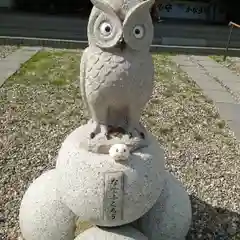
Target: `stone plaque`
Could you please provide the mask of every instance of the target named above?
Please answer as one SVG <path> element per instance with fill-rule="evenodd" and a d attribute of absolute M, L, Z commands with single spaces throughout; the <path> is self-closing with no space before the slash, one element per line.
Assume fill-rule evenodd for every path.
<path fill-rule="evenodd" d="M 103 214 L 104 220 L 111 221 L 116 221 L 123 220 L 123 211 L 124 181 L 124 173 L 120 171 L 116 172 L 106 172 L 104 175 L 104 185 L 105 194 L 104 199 Z"/>

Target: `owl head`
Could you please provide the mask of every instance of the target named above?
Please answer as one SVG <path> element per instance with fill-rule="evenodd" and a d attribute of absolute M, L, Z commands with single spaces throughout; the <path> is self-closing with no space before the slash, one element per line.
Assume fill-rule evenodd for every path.
<path fill-rule="evenodd" d="M 89 45 L 94 45 L 100 48 L 105 49 L 115 48 L 118 47 L 123 50 L 127 47 L 137 51 L 149 50 L 149 48 L 152 42 L 154 30 L 150 13 L 150 9 L 156 0 L 90 0 L 93 4 L 93 8 L 89 18 L 88 27 L 88 37 Z"/>

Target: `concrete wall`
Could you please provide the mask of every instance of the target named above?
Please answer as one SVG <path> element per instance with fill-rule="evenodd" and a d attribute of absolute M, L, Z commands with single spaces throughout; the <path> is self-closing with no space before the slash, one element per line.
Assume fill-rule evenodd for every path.
<path fill-rule="evenodd" d="M 0 0 L 0 7 L 5 7 L 10 8 L 12 4 L 12 0 Z"/>

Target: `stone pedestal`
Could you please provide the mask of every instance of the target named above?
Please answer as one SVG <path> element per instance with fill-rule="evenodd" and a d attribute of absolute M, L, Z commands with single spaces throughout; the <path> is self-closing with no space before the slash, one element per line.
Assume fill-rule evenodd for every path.
<path fill-rule="evenodd" d="M 191 204 L 187 192 L 183 189 L 182 185 L 179 181 L 175 179 L 173 175 L 167 172 L 166 171 L 165 178 L 166 182 L 163 190 L 157 202 L 150 211 L 137 221 L 134 224 L 137 228 L 147 236 L 149 240 L 184 240 L 188 232 L 191 222 L 192 215 L 191 208 Z"/>
<path fill-rule="evenodd" d="M 150 142 L 149 147 L 132 153 L 127 161 L 116 162 L 105 154 L 99 155 L 87 152 L 79 146 L 79 141 L 87 130 L 86 124 L 72 132 L 63 143 L 58 156 L 56 169 L 44 173 L 30 185 L 23 198 L 20 210 L 20 226 L 24 240 L 74 240 L 75 214 L 83 221 L 89 221 L 94 224 L 105 226 L 119 226 L 111 228 L 92 228 L 79 235 L 75 240 L 94 239 L 102 240 L 120 239 L 179 240 L 184 239 L 190 226 L 191 218 L 191 207 L 188 195 L 180 183 L 169 173 L 164 170 L 164 159 L 162 150 L 153 136 L 149 135 Z M 125 222 L 129 225 L 122 226 Z"/>
<path fill-rule="evenodd" d="M 122 162 L 116 161 L 107 154 L 98 154 L 89 152 L 80 147 L 82 139 L 86 139 L 89 133 L 90 129 L 89 125 L 84 125 L 77 129 L 69 135 L 63 143 L 58 155 L 56 168 L 58 175 L 58 188 L 61 201 L 67 205 L 82 221 L 89 221 L 100 226 L 117 226 L 129 223 L 139 218 L 149 211 L 156 202 L 163 188 L 164 178 L 164 154 L 163 150 L 153 136 L 149 135 L 149 146 L 135 151 L 130 155 L 128 160 Z"/>
<path fill-rule="evenodd" d="M 139 230 L 139 231 L 131 227 L 131 224 L 122 227 L 108 228 L 92 228 L 79 235 L 75 240 L 94 239 L 102 240 L 107 239 L 109 240 L 134 239 L 142 240 L 140 239 L 158 240 L 159 238 L 163 240 L 180 240 L 185 239 L 191 222 L 191 207 L 188 195 L 178 181 L 168 172 L 163 172 L 162 175 L 164 182 L 162 191 L 159 191 L 160 196 L 152 208 L 143 216 L 133 223 L 133 226 Z M 62 240 L 74 240 L 75 216 L 68 207 L 60 201 L 57 189 L 58 183 L 58 175 L 56 170 L 52 170 L 43 174 L 32 183 L 26 192 L 22 201 L 20 211 L 20 227 L 24 240 L 53 240 L 57 239 Z"/>
<path fill-rule="evenodd" d="M 110 228 L 102 228 L 94 227 L 87 230 L 74 239 L 76 240 L 147 240 L 147 238 L 141 233 L 136 229 L 130 226 L 122 226 L 124 227 Z"/>
<path fill-rule="evenodd" d="M 73 240 L 74 236 L 75 226 L 75 215 L 65 205 L 61 203 L 57 195 L 57 185 L 56 170 L 51 170 L 43 174 L 32 183 L 26 192 L 22 200 L 20 209 L 19 218 L 21 231 L 23 239 L 26 240 Z"/>

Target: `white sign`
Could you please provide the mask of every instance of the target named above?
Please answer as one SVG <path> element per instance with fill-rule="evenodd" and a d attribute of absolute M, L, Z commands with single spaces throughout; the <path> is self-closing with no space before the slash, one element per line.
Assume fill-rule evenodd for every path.
<path fill-rule="evenodd" d="M 124 192 L 123 194 L 124 186 L 123 188 L 124 180 L 124 173 L 120 171 L 121 172 L 106 172 L 104 175 L 105 192 L 104 201 L 104 219 L 108 220 L 109 221 L 116 221 L 123 220 L 123 198 Z"/>
<path fill-rule="evenodd" d="M 187 19 L 204 20 L 208 20 L 220 22 L 225 20 L 225 13 L 218 8 L 215 8 L 212 6 L 209 8 L 207 3 L 197 2 L 168 2 L 170 3 L 160 4 L 159 7 L 160 13 L 160 17 L 171 18 Z"/>

